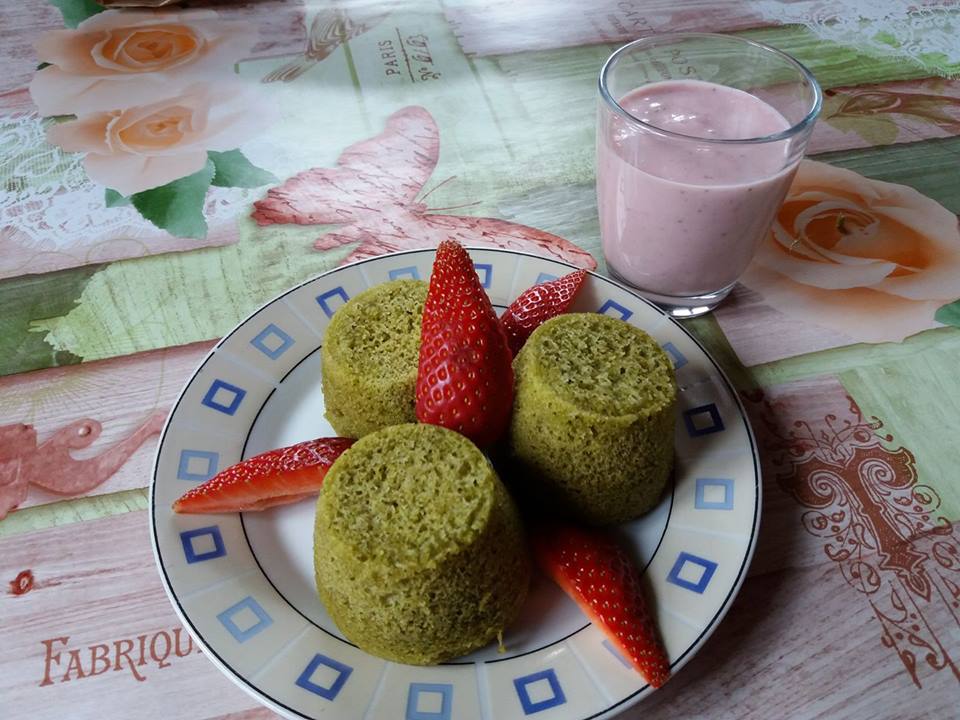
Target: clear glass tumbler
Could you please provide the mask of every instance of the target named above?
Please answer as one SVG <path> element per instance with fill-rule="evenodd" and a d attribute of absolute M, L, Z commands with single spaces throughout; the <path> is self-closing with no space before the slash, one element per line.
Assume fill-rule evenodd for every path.
<path fill-rule="evenodd" d="M 693 317 L 713 310 L 734 286 L 768 231 L 789 187 L 821 107 L 822 93 L 812 74 L 794 58 L 764 44 L 728 35 L 692 33 L 652 36 L 629 43 L 612 54 L 600 72 L 597 135 L 597 192 L 603 249 L 609 273 L 677 317 Z"/>

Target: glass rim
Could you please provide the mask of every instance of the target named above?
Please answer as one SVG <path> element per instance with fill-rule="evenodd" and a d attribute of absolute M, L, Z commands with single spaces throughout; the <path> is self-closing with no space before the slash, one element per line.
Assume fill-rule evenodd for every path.
<path fill-rule="evenodd" d="M 810 70 L 791 55 L 764 43 L 734 35 L 689 32 L 691 33 L 670 33 L 646 36 L 630 42 L 615 50 L 604 63 L 599 75 L 598 85 L 601 98 L 617 113 L 629 122 L 638 125 L 655 134 L 666 137 L 712 144 L 757 144 L 781 141 L 793 137 L 813 124 L 821 111 L 823 95 L 821 87 Z M 623 108 L 618 101 L 613 98 L 608 88 L 607 76 L 622 55 L 641 45 L 665 44 L 682 40 L 697 39 L 715 39 L 745 44 L 772 54 L 796 69 L 813 89 L 813 100 L 812 105 L 803 119 L 785 130 L 769 135 L 738 139 L 730 138 L 706 138 L 677 132 L 658 127 L 642 120 Z"/>

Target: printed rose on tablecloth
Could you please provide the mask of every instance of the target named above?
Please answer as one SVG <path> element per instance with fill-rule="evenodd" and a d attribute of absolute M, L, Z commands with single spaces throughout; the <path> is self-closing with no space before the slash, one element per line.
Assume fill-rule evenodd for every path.
<path fill-rule="evenodd" d="M 96 5 L 71 3 L 63 18 L 77 29 L 48 31 L 36 43 L 39 58 L 45 62 L 30 85 L 31 96 L 43 116 L 56 116 L 59 122 L 48 130 L 47 140 L 66 151 L 84 153 L 84 168 L 89 178 L 105 186 L 105 205 L 131 205 L 152 224 L 179 237 L 202 238 L 208 232 L 203 207 L 210 186 L 253 188 L 276 180 L 271 174 L 252 165 L 237 148 L 273 122 L 276 110 L 256 96 L 260 84 L 245 85 L 238 77 L 233 66 L 251 50 L 257 34 L 250 22 L 222 20 L 215 11 L 161 12 L 99 11 Z"/>
<path fill-rule="evenodd" d="M 960 134 L 960 98 L 949 95 L 950 89 L 942 79 L 933 78 L 922 81 L 922 88 L 931 92 L 922 92 L 915 87 L 885 88 L 872 86 L 864 88 L 858 87 L 826 90 L 821 117 L 823 122 L 844 133 L 852 132 L 857 134 L 868 144 L 886 145 L 895 143 L 902 134 L 910 131 L 910 124 L 934 126 L 945 136 L 950 137 Z"/>
<path fill-rule="evenodd" d="M 39 60 L 50 65 L 36 74 L 30 85 L 31 95 L 43 116 L 80 114 L 115 109 L 119 99 L 126 107 L 150 103 L 161 97 L 175 93 L 191 82 L 203 77 L 222 77 L 226 69 L 247 53 L 256 41 L 256 30 L 247 22 L 222 20 L 214 11 L 154 12 L 105 11 L 86 19 L 75 29 L 53 30 L 42 35 L 35 45 Z"/>
<path fill-rule="evenodd" d="M 910 187 L 868 179 L 854 172 L 814 161 L 803 161 L 771 231 L 741 282 L 762 295 L 767 304 L 790 317 L 839 331 L 859 342 L 900 341 L 911 335 L 942 323 L 959 324 L 951 319 L 959 314 L 950 304 L 960 296 L 960 230 L 957 215 Z"/>
<path fill-rule="evenodd" d="M 198 172 L 206 166 L 208 151 L 225 151 L 233 149 L 270 124 L 264 112 L 250 112 L 249 105 L 251 99 L 241 85 L 220 83 L 216 87 L 206 84 L 191 85 L 180 95 L 127 109 L 81 115 L 75 120 L 51 126 L 46 135 L 49 141 L 67 151 L 86 153 L 84 166 L 90 178 L 126 196 L 163 185 Z"/>

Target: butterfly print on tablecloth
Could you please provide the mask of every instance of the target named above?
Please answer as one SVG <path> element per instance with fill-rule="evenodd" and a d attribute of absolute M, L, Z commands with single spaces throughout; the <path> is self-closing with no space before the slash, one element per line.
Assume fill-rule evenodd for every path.
<path fill-rule="evenodd" d="M 306 46 L 301 56 L 267 74 L 261 82 L 268 83 L 280 81 L 285 82 L 292 82 L 330 55 L 344 43 L 367 32 L 379 24 L 390 13 L 371 6 L 363 6 L 349 10 L 332 7 L 323 7 L 319 9 L 311 24 L 306 41 Z"/>
<path fill-rule="evenodd" d="M 343 262 L 350 262 L 400 250 L 435 247 L 444 239 L 453 238 L 468 246 L 485 246 L 529 252 L 564 261 L 583 268 L 594 269 L 597 263 L 590 254 L 561 237 L 531 227 L 493 218 L 430 214 L 425 203 L 415 200 L 436 167 L 440 147 L 438 127 L 429 112 L 422 107 L 412 106 L 397 111 L 389 117 L 381 134 L 350 146 L 341 154 L 335 168 L 316 168 L 302 172 L 269 191 L 266 198 L 255 203 L 252 217 L 261 226 L 279 223 L 307 225 L 340 225 L 338 229 L 321 236 L 313 245 L 318 251 L 351 245 L 356 246 Z"/>

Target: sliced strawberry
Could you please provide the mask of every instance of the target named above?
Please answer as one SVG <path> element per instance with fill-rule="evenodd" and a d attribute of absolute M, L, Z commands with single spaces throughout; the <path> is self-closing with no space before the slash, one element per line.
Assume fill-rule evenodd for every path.
<path fill-rule="evenodd" d="M 580 607 L 592 622 L 598 626 L 652 687 L 660 688 L 670 676 L 669 661 L 650 612 L 642 589 L 640 572 L 617 541 L 608 534 L 601 531 L 562 526 L 539 529 L 534 536 L 534 548 L 540 565 Z"/>
<path fill-rule="evenodd" d="M 262 453 L 225 469 L 200 485 L 191 489 L 174 502 L 173 509 L 179 513 L 217 513 L 262 510 L 273 506 L 295 502 L 315 494 L 319 491 L 327 471 L 336 459 L 356 441 L 348 438 L 333 437 L 312 440 Z"/>
<path fill-rule="evenodd" d="M 517 354 L 532 332 L 543 323 L 553 317 L 567 311 L 587 276 L 587 272 L 581 269 L 554 280 L 532 286 L 522 293 L 507 309 L 501 317 L 501 322 L 506 333 L 509 345 L 513 355 Z"/>
<path fill-rule="evenodd" d="M 416 388 L 416 415 L 421 422 L 440 425 L 459 432 L 483 447 L 496 441 L 508 425 L 513 399 L 513 381 L 512 358 L 503 329 L 481 284 L 467 251 L 455 241 L 445 240 L 438 248 L 423 313 L 418 374 Z"/>

